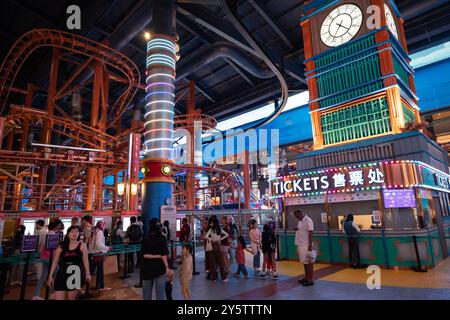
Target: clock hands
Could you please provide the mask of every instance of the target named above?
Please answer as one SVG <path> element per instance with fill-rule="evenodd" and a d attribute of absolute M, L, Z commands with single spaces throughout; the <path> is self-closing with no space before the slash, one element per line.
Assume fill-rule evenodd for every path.
<path fill-rule="evenodd" d="M 338 27 L 336 31 L 335 36 L 336 37 L 341 27 L 347 30 L 347 32 L 350 28 L 351 27 L 347 27 L 341 23 L 345 22 L 344 21 L 344 19 L 342 19 L 340 23 L 337 23 Z"/>

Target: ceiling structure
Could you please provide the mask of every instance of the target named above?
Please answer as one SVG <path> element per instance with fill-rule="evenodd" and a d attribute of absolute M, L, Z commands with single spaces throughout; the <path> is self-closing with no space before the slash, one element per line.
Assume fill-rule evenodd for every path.
<path fill-rule="evenodd" d="M 176 102 L 176 114 L 184 114 L 186 110 L 186 87 L 190 80 L 196 81 L 196 106 L 205 113 L 221 120 L 247 112 L 279 97 L 280 93 L 280 84 L 261 60 L 255 56 L 253 50 L 227 18 L 216 0 L 177 0 L 177 31 L 179 38 L 181 59 L 177 63 Z M 146 43 L 143 34 L 151 20 L 151 0 L 113 0 L 75 1 L 52 0 L 50 6 L 48 0 L 1 0 L 0 5 L 0 59 L 4 58 L 12 45 L 22 34 L 35 28 L 54 28 L 66 31 L 67 7 L 73 3 L 81 7 L 81 28 L 77 34 L 99 41 L 104 41 L 133 60 L 141 72 L 141 78 L 145 79 Z M 302 36 L 299 21 L 304 4 L 303 0 L 246 0 L 237 2 L 239 16 L 258 43 L 282 71 L 289 87 L 290 94 L 308 90 L 304 76 Z M 397 0 L 397 5 L 405 20 L 404 26 L 410 53 L 450 40 L 450 0 Z M 51 55 L 51 49 L 41 49 L 31 56 L 18 75 L 14 87 L 25 88 L 30 82 L 43 89 L 34 99 L 33 108 L 45 108 L 46 94 Z M 86 80 L 88 74 L 76 79 L 82 86 L 84 120 L 89 119 L 92 83 Z M 144 90 L 140 90 L 124 115 L 123 126 L 129 126 L 135 108 L 144 108 Z M 117 83 L 111 85 L 110 105 L 122 92 L 123 86 Z M 69 65 L 59 74 L 60 82 L 68 78 L 75 67 Z M 68 99 L 60 105 L 69 112 L 71 103 Z"/>

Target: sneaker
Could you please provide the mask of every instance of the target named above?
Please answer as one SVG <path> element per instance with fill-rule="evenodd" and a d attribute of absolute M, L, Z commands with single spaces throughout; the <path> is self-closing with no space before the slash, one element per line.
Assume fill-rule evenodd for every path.
<path fill-rule="evenodd" d="M 228 282 L 228 278 L 226 278 L 221 281 L 225 283 Z"/>
<path fill-rule="evenodd" d="M 306 282 L 306 279 L 304 278 L 301 279 L 300 280 L 299 278 L 298 283 L 302 284 Z"/>
<path fill-rule="evenodd" d="M 265 272 L 262 272 L 259 277 L 261 279 L 266 279 L 266 275 Z"/>
<path fill-rule="evenodd" d="M 33 295 L 32 300 L 45 300 L 39 296 L 34 296 Z"/>
<path fill-rule="evenodd" d="M 99 291 L 103 292 L 104 291 L 108 291 L 112 289 L 108 287 L 103 287 L 105 288 L 100 288 Z"/>
<path fill-rule="evenodd" d="M 248 275 L 244 275 L 244 279 L 249 279 L 249 276 Z"/>
<path fill-rule="evenodd" d="M 314 285 L 314 282 L 312 281 L 306 281 L 301 285 L 305 286 L 305 287 Z"/>
<path fill-rule="evenodd" d="M 278 275 L 275 273 L 274 272 L 272 276 L 273 280 L 278 280 Z"/>
<path fill-rule="evenodd" d="M 234 273 L 233 276 L 240 278 L 240 273 Z"/>

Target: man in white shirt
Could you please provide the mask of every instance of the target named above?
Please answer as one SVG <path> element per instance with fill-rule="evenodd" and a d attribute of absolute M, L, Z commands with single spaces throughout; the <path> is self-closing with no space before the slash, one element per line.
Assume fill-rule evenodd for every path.
<path fill-rule="evenodd" d="M 314 284 L 313 279 L 313 263 L 310 258 L 312 250 L 312 238 L 314 229 L 312 220 L 300 210 L 295 210 L 294 215 L 298 220 L 295 237 L 295 244 L 297 247 L 298 252 L 299 260 L 303 263 L 305 271 L 305 275 L 303 279 L 297 281 L 304 286 L 311 286 Z"/>
<path fill-rule="evenodd" d="M 353 214 L 349 214 L 346 219 L 346 220 L 343 224 L 343 231 L 347 236 L 349 253 L 348 258 L 349 256 L 349 261 L 350 267 L 354 268 L 358 268 L 361 264 L 360 260 L 359 243 L 359 234 L 361 231 L 358 225 L 355 223 Z"/>

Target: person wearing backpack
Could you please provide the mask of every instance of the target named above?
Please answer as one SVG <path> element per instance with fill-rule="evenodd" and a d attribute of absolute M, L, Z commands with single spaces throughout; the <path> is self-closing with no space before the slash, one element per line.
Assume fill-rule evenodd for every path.
<path fill-rule="evenodd" d="M 129 245 L 134 245 L 141 244 L 143 239 L 143 232 L 141 227 L 137 222 L 137 221 L 136 217 L 131 217 L 130 220 L 131 224 L 128 228 L 126 233 L 129 240 Z M 129 254 L 128 252 L 128 272 L 133 272 L 134 266 L 134 252 L 130 252 Z M 140 252 L 138 252 L 137 255 L 136 268 L 139 268 L 140 262 Z"/>

